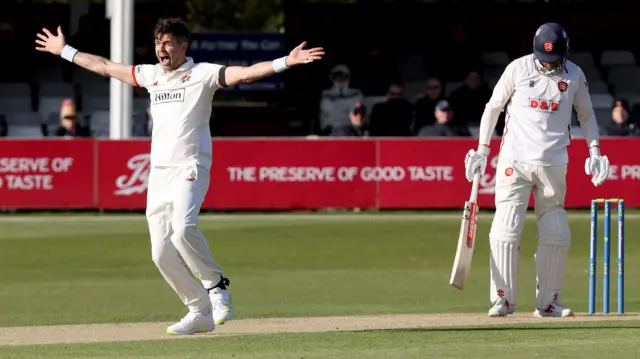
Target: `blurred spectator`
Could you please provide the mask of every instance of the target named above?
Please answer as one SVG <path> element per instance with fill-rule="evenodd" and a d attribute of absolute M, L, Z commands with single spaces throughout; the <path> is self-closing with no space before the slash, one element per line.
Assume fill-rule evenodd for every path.
<path fill-rule="evenodd" d="M 0 115 L 0 137 L 6 137 L 8 133 L 8 125 L 6 121 L 6 119 L 4 115 Z"/>
<path fill-rule="evenodd" d="M 434 124 L 422 127 L 418 133 L 418 136 L 423 137 L 443 137 L 470 136 L 471 134 L 465 126 L 457 125 L 453 123 L 454 113 L 453 109 L 447 100 L 441 100 L 436 105 L 434 115 L 437 122 Z"/>
<path fill-rule="evenodd" d="M 75 105 L 71 99 L 67 99 L 63 101 L 60 112 L 61 126 L 57 128 L 55 135 L 62 137 L 89 137 L 91 136 L 89 128 L 78 123 L 78 117 Z"/>
<path fill-rule="evenodd" d="M 408 100 L 404 98 L 404 90 L 402 84 L 390 84 L 387 95 L 388 99 L 384 102 L 376 104 L 373 108 L 370 121 L 370 132 L 371 136 L 412 136 L 411 127 L 413 120 L 413 109 L 411 104 Z"/>
<path fill-rule="evenodd" d="M 467 75 L 464 86 L 452 92 L 449 99 L 453 108 L 456 112 L 455 124 L 473 126 L 475 127 L 479 125 L 484 109 L 492 94 L 492 92 L 482 80 L 478 71 L 470 71 Z"/>
<path fill-rule="evenodd" d="M 612 118 L 610 123 L 605 126 L 604 131 L 606 136 L 640 136 L 640 126 L 630 120 L 630 113 L 628 101 L 621 99 L 619 99 L 614 102 L 612 110 Z"/>
<path fill-rule="evenodd" d="M 441 81 L 437 78 L 429 78 L 426 83 L 426 91 L 425 96 L 419 99 L 416 103 L 416 109 L 413 129 L 413 133 L 417 133 L 423 126 L 434 124 L 436 120 L 434 112 L 437 103 L 444 98 L 443 90 Z"/>
<path fill-rule="evenodd" d="M 391 62 L 388 56 L 384 54 L 378 44 L 373 44 L 365 59 L 361 62 L 363 65 L 359 67 L 357 73 L 360 74 L 358 83 L 362 85 L 360 87 L 364 94 L 368 96 L 383 96 L 387 93 L 388 86 L 392 81 L 392 67 Z"/>
<path fill-rule="evenodd" d="M 350 124 L 343 125 L 337 126 L 332 128 L 330 135 L 338 137 L 364 137 L 368 136 L 368 133 L 364 119 L 365 113 L 365 108 L 361 102 L 357 102 L 352 108 L 349 115 L 350 119 Z"/>
<path fill-rule="evenodd" d="M 342 64 L 334 67 L 330 75 L 333 84 L 331 88 L 323 91 L 320 104 L 320 128 L 323 134 L 327 134 L 331 133 L 331 128 L 336 126 L 345 125 L 350 123 L 349 114 L 351 106 L 355 103 L 363 100 L 363 94 L 359 89 L 351 88 L 350 85 L 351 73 L 349 69 L 346 65 Z"/>

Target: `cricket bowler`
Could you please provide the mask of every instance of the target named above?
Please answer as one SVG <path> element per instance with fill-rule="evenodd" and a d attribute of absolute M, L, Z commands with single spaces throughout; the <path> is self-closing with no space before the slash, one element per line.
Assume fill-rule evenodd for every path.
<path fill-rule="evenodd" d="M 145 87 L 150 93 L 150 107 L 153 123 L 146 209 L 146 216 L 150 234 L 152 259 L 163 276 L 189 310 L 188 314 L 177 323 L 167 328 L 168 334 L 185 335 L 213 331 L 215 326 L 231 319 L 234 313 L 228 288 L 229 282 L 224 272 L 215 262 L 204 236 L 197 228 L 199 212 L 209 186 L 212 157 L 212 140 L 209 124 L 214 94 L 218 89 L 255 81 L 283 71 L 293 66 L 310 63 L 321 59 L 325 51 L 321 48 L 305 49 L 306 42 L 293 49 L 288 56 L 246 67 L 194 62 L 192 58 L 186 57 L 190 34 L 188 26 L 179 19 L 159 19 L 154 29 L 155 51 L 159 63 L 132 66 L 113 62 L 103 57 L 81 52 L 67 44 L 59 26 L 55 35 L 47 29 L 36 35 L 37 50 L 51 53 L 102 76 L 114 78 L 132 86 Z M 194 277 L 188 272 L 178 255 L 182 257 Z"/>
<path fill-rule="evenodd" d="M 589 155 L 585 163 L 585 174 L 591 175 L 594 186 L 602 184 L 608 177 L 610 164 L 608 158 L 600 154 L 598 129 L 585 76 L 581 68 L 567 59 L 569 39 L 564 28 L 556 23 L 545 23 L 537 29 L 533 42 L 533 53 L 512 61 L 507 67 L 495 87 L 481 119 L 478 149 L 469 151 L 465 159 L 466 178 L 471 182 L 476 171 L 485 172 L 490 142 L 499 115 L 506 105 L 506 118 L 497 167 L 495 187 L 495 213 L 490 231 L 490 299 L 492 306 L 487 314 L 491 317 L 501 317 L 514 313 L 517 302 L 517 285 L 519 266 L 519 246 L 530 195 L 533 190 L 538 229 L 538 244 L 535 256 L 537 283 L 535 317 L 565 317 L 574 315 L 573 311 L 559 303 L 571 237 L 567 215 L 564 208 L 568 157 L 567 148 L 571 142 L 570 133 L 572 106 L 576 111 L 582 134 L 588 143 Z"/>

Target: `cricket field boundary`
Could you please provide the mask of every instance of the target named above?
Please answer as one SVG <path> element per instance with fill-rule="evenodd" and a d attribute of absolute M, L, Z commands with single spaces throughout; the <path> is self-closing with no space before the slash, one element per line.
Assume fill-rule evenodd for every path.
<path fill-rule="evenodd" d="M 387 221 L 398 220 L 417 220 L 432 221 L 453 220 L 461 218 L 461 209 L 459 213 L 427 213 L 423 214 L 411 213 L 381 213 L 377 214 L 348 212 L 340 213 L 298 213 L 238 214 L 201 214 L 199 217 L 201 221 L 290 221 L 352 221 L 383 220 Z M 90 221 L 101 222 L 124 221 L 145 221 L 145 214 L 108 214 L 104 215 L 68 214 L 34 215 L 0 215 L 0 223 L 29 223 Z M 588 220 L 590 216 L 589 212 L 581 213 L 571 213 L 567 213 L 568 219 L 583 219 Z M 490 221 L 493 217 L 493 213 L 485 213 L 480 212 L 477 218 Z M 624 218 L 631 219 L 640 219 L 640 213 L 627 213 Z M 535 219 L 536 215 L 531 212 L 527 214 L 527 219 Z"/>

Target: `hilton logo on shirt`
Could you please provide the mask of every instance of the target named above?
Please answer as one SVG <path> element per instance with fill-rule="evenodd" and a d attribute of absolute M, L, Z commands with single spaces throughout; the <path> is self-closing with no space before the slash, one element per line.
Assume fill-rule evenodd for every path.
<path fill-rule="evenodd" d="M 169 90 L 157 91 L 153 92 L 152 98 L 152 105 L 165 103 L 180 102 L 184 102 L 185 93 L 185 89 L 177 89 L 175 90 Z"/>

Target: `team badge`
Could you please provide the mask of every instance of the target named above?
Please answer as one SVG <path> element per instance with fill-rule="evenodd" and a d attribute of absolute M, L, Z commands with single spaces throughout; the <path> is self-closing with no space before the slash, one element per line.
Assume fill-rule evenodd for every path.
<path fill-rule="evenodd" d="M 558 88 L 560 92 L 563 92 L 567 91 L 568 87 L 568 83 L 564 81 L 560 81 L 558 84 Z"/>
<path fill-rule="evenodd" d="M 547 52 L 552 52 L 554 48 L 554 46 L 553 42 L 549 41 L 545 41 L 547 42 L 544 42 L 544 50 Z"/>
<path fill-rule="evenodd" d="M 505 169 L 505 174 L 506 176 L 510 176 L 512 175 L 514 171 L 513 168 L 509 167 Z"/>

